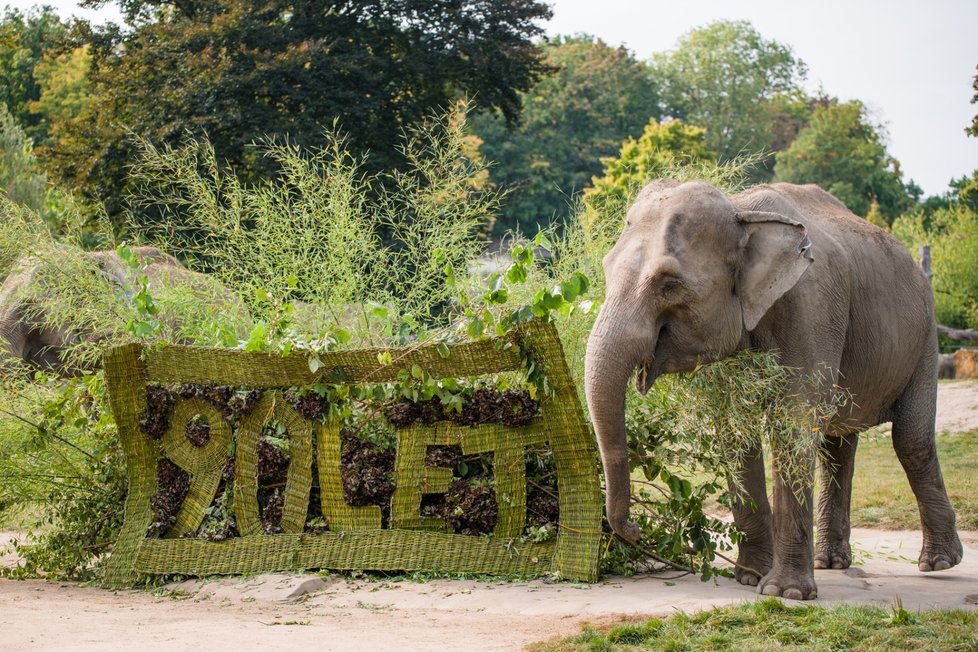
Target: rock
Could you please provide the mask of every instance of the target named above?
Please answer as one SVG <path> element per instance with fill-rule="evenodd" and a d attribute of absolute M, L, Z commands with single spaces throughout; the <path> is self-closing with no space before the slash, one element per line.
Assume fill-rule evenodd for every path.
<path fill-rule="evenodd" d="M 871 577 L 875 577 L 876 575 L 868 573 L 861 568 L 855 567 L 850 567 L 844 571 L 844 574 L 849 577 L 861 579 Z"/>
<path fill-rule="evenodd" d="M 307 594 L 311 594 L 325 589 L 330 584 L 318 576 L 313 576 L 304 579 L 295 585 L 291 592 L 286 595 L 282 600 L 292 600 Z"/>

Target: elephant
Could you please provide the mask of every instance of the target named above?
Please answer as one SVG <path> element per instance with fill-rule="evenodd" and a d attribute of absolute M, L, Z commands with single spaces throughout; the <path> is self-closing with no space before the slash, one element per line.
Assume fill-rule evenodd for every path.
<path fill-rule="evenodd" d="M 105 334 L 85 332 L 56 325 L 45 319 L 45 310 L 39 309 L 32 292 L 42 268 L 41 260 L 33 256 L 25 256 L 16 262 L 0 288 L 0 359 L 12 359 L 26 362 L 29 367 L 71 376 L 91 369 L 70 367 L 63 358 L 64 351 L 84 340 L 91 342 L 100 340 Z M 179 286 L 189 287 L 198 300 L 212 306 L 241 324 L 248 324 L 247 312 L 242 303 L 215 280 L 186 268 L 176 259 L 151 246 L 131 247 L 142 266 L 142 271 L 147 277 L 147 287 L 151 292 Z M 86 252 L 82 254 L 117 290 L 133 293 L 137 282 L 133 271 L 119 256 L 115 250 Z M 173 315 L 163 314 L 162 319 L 173 329 L 178 331 L 179 325 Z M 65 256 L 78 255 L 77 251 L 57 249 L 53 253 L 62 252 Z M 238 335 L 244 336 L 245 330 Z"/>
<path fill-rule="evenodd" d="M 627 384 L 634 370 L 638 390 L 644 394 L 661 374 L 689 371 L 744 349 L 774 351 L 781 365 L 825 379 L 805 396 L 813 402 L 837 384 L 853 397 L 823 428 L 822 483 L 816 511 L 811 483 L 774 473 L 773 509 L 766 494 L 763 453 L 759 445 L 748 452 L 739 473 L 743 491 L 733 493 L 732 515 L 743 536 L 734 575 L 741 584 L 756 586 L 759 593 L 793 599 L 817 598 L 814 568 L 846 569 L 851 563 L 849 505 L 858 432 L 892 420 L 892 442 L 918 502 L 924 540 L 917 567 L 923 572 L 947 569 L 959 563 L 963 553 L 934 445 L 938 346 L 931 289 L 927 280 L 900 241 L 853 213 L 818 186 L 776 183 L 728 195 L 706 183 L 657 180 L 644 187 L 627 211 L 623 232 L 603 260 L 607 295 L 586 343 L 585 390 L 605 474 L 607 519 L 616 534 L 629 542 L 638 541 L 640 529 L 629 521 L 630 485 L 624 404 Z M 813 520 L 817 520 L 817 545 L 813 545 Z M 814 450 L 806 468 L 815 469 Z M 791 491 L 805 485 L 800 497 Z"/>
<path fill-rule="evenodd" d="M 938 379 L 954 379 L 956 376 L 955 361 L 953 354 L 939 354 L 938 361 Z"/>

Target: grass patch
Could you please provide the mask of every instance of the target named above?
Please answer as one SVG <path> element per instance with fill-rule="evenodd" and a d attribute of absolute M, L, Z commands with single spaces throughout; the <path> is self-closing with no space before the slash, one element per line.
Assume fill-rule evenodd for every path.
<path fill-rule="evenodd" d="M 917 504 L 904 471 L 893 448 L 889 430 L 861 434 L 858 446 L 851 507 L 851 522 L 854 527 L 901 530 L 920 530 L 920 522 Z M 978 476 L 973 472 L 978 458 L 978 430 L 961 433 L 942 433 L 937 436 L 937 449 L 948 494 L 957 517 L 956 527 L 961 530 L 978 530 Z M 729 515 L 729 511 L 712 499 L 706 506 L 708 513 L 719 516 Z M 769 497 L 772 490 L 772 478 L 770 472 L 770 451 L 765 449 L 765 459 L 767 468 L 766 479 Z M 694 483 L 702 482 L 706 477 L 705 473 L 692 477 Z M 633 472 L 633 480 L 641 479 L 638 472 Z"/>
<path fill-rule="evenodd" d="M 529 645 L 527 649 L 533 652 L 568 652 L 582 650 L 632 650 L 645 649 L 668 650 L 834 650 L 843 649 L 880 650 L 903 649 L 952 650 L 975 649 L 978 645 L 978 612 L 950 611 L 932 611 L 912 613 L 900 608 L 888 610 L 870 606 L 836 605 L 828 608 L 817 606 L 788 607 L 776 597 L 735 606 L 719 608 L 690 615 L 679 613 L 667 619 L 652 619 L 643 623 L 628 623 L 599 630 L 585 623 L 581 635 Z"/>
<path fill-rule="evenodd" d="M 852 526 L 888 529 L 920 529 L 920 523 L 917 505 L 904 472 L 893 449 L 889 433 L 878 435 L 864 435 L 858 444 L 851 511 Z M 937 436 L 938 453 L 947 490 L 957 516 L 957 528 L 964 530 L 978 530 L 978 475 L 974 473 L 978 452 L 978 429 L 967 433 L 953 434 L 944 433 Z"/>

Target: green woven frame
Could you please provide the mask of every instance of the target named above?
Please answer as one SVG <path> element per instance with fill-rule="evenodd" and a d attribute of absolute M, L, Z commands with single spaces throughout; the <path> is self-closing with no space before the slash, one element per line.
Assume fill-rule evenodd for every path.
<path fill-rule="evenodd" d="M 174 346 L 154 351 L 130 344 L 110 350 L 104 360 L 108 389 L 128 467 L 129 487 L 124 525 L 109 561 L 105 582 L 108 587 L 130 587 L 140 575 L 176 573 L 190 575 L 237 574 L 318 568 L 390 570 L 527 575 L 555 572 L 570 580 L 597 580 L 602 510 L 595 451 L 554 325 L 533 322 L 520 334 L 517 347 L 493 339 L 451 346 L 447 358 L 433 344 L 404 350 L 371 349 L 320 354 L 322 365 L 315 374 L 302 354 L 286 357 L 237 351 Z M 529 352 L 556 390 L 555 398 L 542 402 L 540 413 L 529 425 L 511 428 L 499 425 L 461 426 L 448 422 L 402 429 L 398 433 L 390 529 L 381 529 L 380 507 L 352 507 L 345 504 L 340 476 L 340 434 L 338 425 L 313 423 L 299 416 L 278 390 L 321 383 L 350 384 L 396 381 L 399 371 L 419 366 L 434 378 L 462 378 L 518 370 L 521 365 L 520 347 Z M 161 446 L 167 457 L 190 474 L 190 489 L 174 524 L 162 540 L 145 537 L 153 516 L 149 500 L 157 490 L 156 471 L 160 446 L 139 429 L 139 419 L 146 409 L 146 383 L 198 383 L 264 389 L 260 402 L 237 427 L 234 508 L 241 537 L 218 541 L 176 537 L 198 527 L 217 490 L 232 432 L 217 410 L 205 401 L 188 398 L 177 402 Z M 464 454 L 491 452 L 499 512 L 493 536 L 477 537 L 450 534 L 438 519 L 420 519 L 421 494 L 444 492 L 452 478 L 450 469 L 424 467 L 425 452 L 429 445 L 459 445 Z M 262 534 L 256 496 L 256 447 L 264 426 L 274 420 L 287 429 L 292 453 L 286 484 L 281 534 Z M 556 540 L 536 544 L 520 540 L 526 517 L 525 446 L 548 444 L 556 462 L 560 514 Z M 314 437 L 323 513 L 330 525 L 329 533 L 302 533 L 310 494 Z M 210 424 L 210 440 L 198 449 L 183 434 L 188 421 L 200 415 Z M 378 354 L 389 353 L 394 363 L 379 365 Z"/>

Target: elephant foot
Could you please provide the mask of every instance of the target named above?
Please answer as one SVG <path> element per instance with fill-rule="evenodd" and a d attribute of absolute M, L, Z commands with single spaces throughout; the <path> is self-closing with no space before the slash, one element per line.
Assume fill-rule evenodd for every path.
<path fill-rule="evenodd" d="M 757 586 L 763 576 L 770 571 L 773 561 L 773 553 L 769 550 L 746 546 L 742 545 L 739 553 L 734 571 L 734 577 L 742 585 Z"/>
<path fill-rule="evenodd" d="M 852 561 L 851 548 L 848 541 L 827 541 L 823 543 L 821 539 L 816 546 L 814 561 L 814 569 L 846 569 L 850 567 Z"/>
<path fill-rule="evenodd" d="M 757 592 L 763 595 L 780 597 L 793 600 L 811 600 L 817 598 L 817 587 L 812 573 L 803 571 L 788 571 L 772 570 L 762 578 L 757 587 Z"/>
<path fill-rule="evenodd" d="M 963 550 L 961 542 L 956 533 L 952 532 L 951 537 L 946 537 L 936 540 L 925 535 L 924 544 L 918 560 L 918 569 L 922 572 L 928 572 L 945 570 L 960 563 L 963 556 Z"/>

